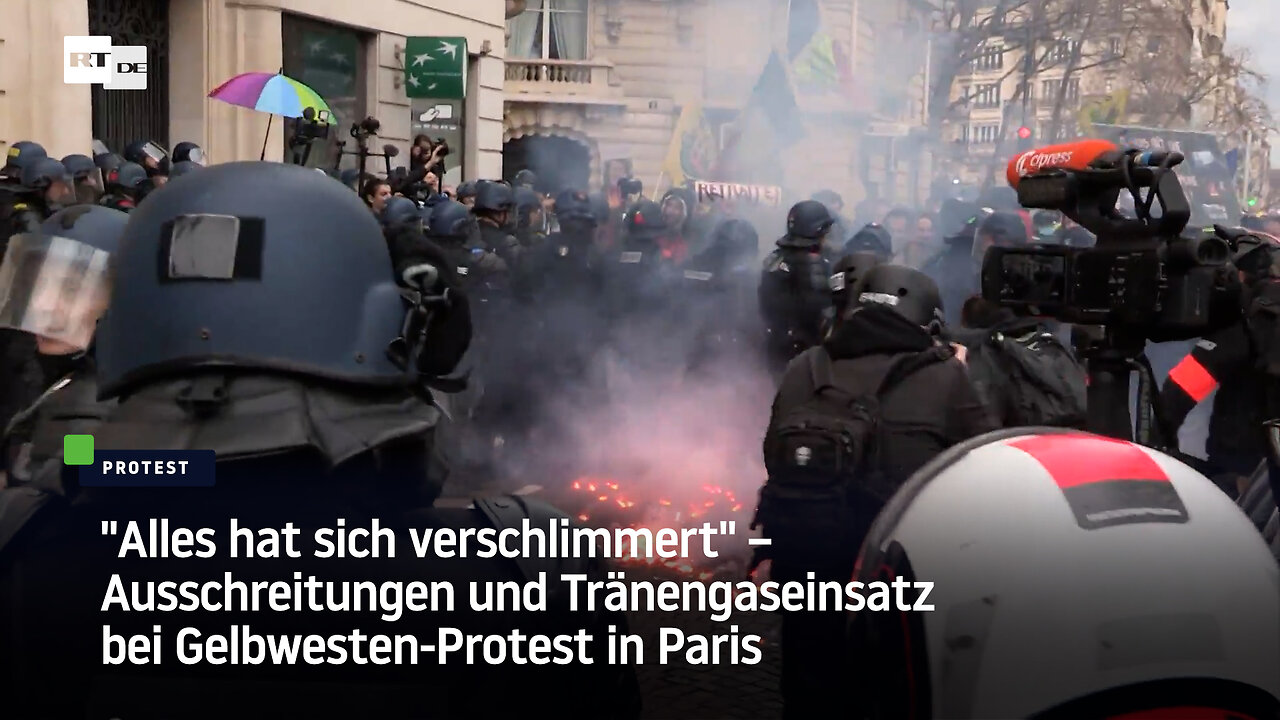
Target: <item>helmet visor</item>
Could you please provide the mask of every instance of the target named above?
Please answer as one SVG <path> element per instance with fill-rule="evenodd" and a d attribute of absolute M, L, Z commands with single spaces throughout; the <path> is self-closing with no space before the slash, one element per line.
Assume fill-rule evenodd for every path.
<path fill-rule="evenodd" d="M 91 144 L 93 156 L 110 154 L 112 152 L 105 143 L 98 139 L 94 139 Z"/>
<path fill-rule="evenodd" d="M 156 143 L 152 142 L 147 142 L 142 149 L 145 155 L 158 163 L 162 161 L 168 157 L 168 153 Z"/>
<path fill-rule="evenodd" d="M 108 253 L 75 240 L 54 236 L 26 233 L 11 237 L 0 271 L 0 326 L 19 330 L 64 343 L 81 351 L 90 346 L 96 323 L 108 304 L 110 282 Z"/>
<path fill-rule="evenodd" d="M 197 147 L 193 147 L 189 149 L 188 148 L 186 160 L 195 164 L 203 166 L 206 164 L 206 158 L 203 150 Z"/>

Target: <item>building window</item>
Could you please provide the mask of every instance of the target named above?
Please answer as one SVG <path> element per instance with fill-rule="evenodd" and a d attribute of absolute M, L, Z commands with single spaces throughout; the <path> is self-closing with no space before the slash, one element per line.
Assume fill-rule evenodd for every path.
<path fill-rule="evenodd" d="M 973 96 L 973 103 L 976 108 L 994 108 L 999 107 L 1001 100 L 1001 88 L 999 83 L 993 83 L 991 84 L 984 84 L 976 86 L 976 90 Z"/>
<path fill-rule="evenodd" d="M 507 52 L 509 57 L 555 60 L 585 60 L 588 56 L 589 25 L 588 0 L 530 0 L 524 13 L 508 21 L 508 37 Z"/>
<path fill-rule="evenodd" d="M 325 100 L 332 113 L 327 139 L 312 140 L 306 164 L 312 167 L 352 169 L 358 164 L 354 156 L 342 156 L 340 165 L 338 140 L 349 139 L 348 129 L 368 114 L 365 83 L 366 63 L 366 36 L 356 31 L 306 18 L 285 14 L 282 19 L 283 69 L 285 75 L 307 85 Z M 289 147 L 297 120 L 285 118 L 286 159 L 292 157 L 299 146 Z"/>
<path fill-rule="evenodd" d="M 1041 104 L 1045 106 L 1052 106 L 1057 102 L 1062 83 L 1061 79 L 1042 80 L 1040 91 Z M 1064 95 L 1065 101 L 1074 101 L 1080 98 L 1080 78 L 1072 78 L 1067 80 Z"/>
<path fill-rule="evenodd" d="M 1046 59 L 1049 64 L 1059 64 L 1067 62 L 1078 54 L 1079 46 L 1079 40 L 1064 39 L 1059 41 L 1050 48 Z"/>
<path fill-rule="evenodd" d="M 982 48 L 974 61 L 974 70 L 979 72 L 999 70 L 1003 68 L 1003 61 L 1005 50 L 1002 46 Z"/>
<path fill-rule="evenodd" d="M 968 139 L 970 144 L 981 145 L 987 145 L 994 144 L 997 140 L 999 136 L 1000 126 L 996 124 L 981 125 L 973 126 Z"/>

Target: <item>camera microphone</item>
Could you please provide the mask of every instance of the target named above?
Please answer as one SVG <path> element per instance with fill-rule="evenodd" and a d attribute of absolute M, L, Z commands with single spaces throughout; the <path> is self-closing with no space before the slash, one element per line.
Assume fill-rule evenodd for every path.
<path fill-rule="evenodd" d="M 1165 166 L 1172 167 L 1178 165 L 1184 160 L 1184 156 L 1180 153 L 1171 151 L 1146 151 L 1135 155 L 1134 160 L 1135 164 L 1139 166 L 1155 168 Z"/>
<path fill-rule="evenodd" d="M 1007 169 L 1006 178 L 1010 186 L 1016 189 L 1022 177 L 1053 169 L 1076 170 L 1088 170 L 1094 163 L 1110 154 L 1119 154 L 1119 149 L 1115 144 L 1104 140 L 1090 139 L 1076 142 L 1039 148 L 1019 154 L 1010 161 Z"/>

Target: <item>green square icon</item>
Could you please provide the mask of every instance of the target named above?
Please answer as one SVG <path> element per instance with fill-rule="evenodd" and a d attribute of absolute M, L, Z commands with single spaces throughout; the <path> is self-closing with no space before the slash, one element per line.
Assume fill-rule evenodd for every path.
<path fill-rule="evenodd" d="M 64 436 L 64 464 L 73 466 L 90 465 L 94 464 L 94 437 L 90 435 L 77 435 L 69 434 Z"/>

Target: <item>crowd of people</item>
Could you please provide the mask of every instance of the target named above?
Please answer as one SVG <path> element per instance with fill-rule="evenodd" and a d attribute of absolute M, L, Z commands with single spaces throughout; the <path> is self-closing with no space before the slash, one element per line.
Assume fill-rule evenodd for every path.
<path fill-rule="evenodd" d="M 603 193 L 569 187 L 549 196 L 533 172 L 442 187 L 447 146 L 420 138 L 407 168 L 380 177 L 265 162 L 207 166 L 199 146 L 134 142 L 123 153 L 52 160 L 37 143 L 14 143 L 3 171 L 7 248 L 0 271 L 0 325 L 5 326 L 5 489 L 0 495 L 0 609 L 21 633 L 2 635 L 6 676 L 29 688 L 99 675 L 96 641 L 103 573 L 121 564 L 98 543 L 99 521 L 150 516 L 195 528 L 224 512 L 246 525 L 323 524 L 337 511 L 406 526 L 503 527 L 565 515 L 519 495 L 457 507 L 437 505 L 446 480 L 472 493 L 487 482 L 537 472 L 575 476 L 550 408 L 598 403 L 608 394 L 610 371 L 687 383 L 707 382 L 745 364 L 766 369 L 778 383 L 762 448 L 767 472 L 755 520 L 773 545 L 757 554 L 755 570 L 795 581 L 901 576 L 936 549 L 920 527 L 953 526 L 943 513 L 961 507 L 914 502 L 975 472 L 971 457 L 991 456 L 993 484 L 974 488 L 967 502 L 1025 513 L 1071 546 L 1092 546 L 1072 535 L 1134 506 L 1104 506 L 1053 516 L 1042 499 L 1012 490 L 1022 469 L 1000 452 L 1025 451 L 1052 477 L 1056 466 L 1035 448 L 1069 441 L 1102 478 L 1130 480 L 1136 461 L 1105 438 L 1080 434 L 1088 417 L 1086 368 L 1058 323 L 1018 315 L 981 295 L 978 273 L 988 248 L 1047 244 L 1089 247 L 1094 236 L 1059 213 L 1022 210 L 1010 188 L 994 189 L 974 202 L 939 196 L 934 213 L 863 202 L 850 220 L 837 193 L 824 191 L 791 206 L 773 249 L 730 202 L 701 202 L 683 187 L 651 200 L 635 178 L 621 178 Z M 826 717 L 841 712 L 901 718 L 945 681 L 911 638 L 839 612 L 785 612 L 782 690 L 788 717 Z M 1220 488 L 1161 452 L 1130 446 L 1178 487 L 1181 522 L 1143 525 L 1152 543 L 1111 547 L 1118 574 L 1076 588 L 1164 592 L 1117 576 L 1197 532 L 1197 558 L 1235 552 L 1245 577 L 1273 577 L 1278 569 L 1250 566 L 1276 502 L 1266 479 L 1264 418 L 1254 418 L 1247 446 L 1223 436 Z M 599 665 L 564 668 L 444 669 L 432 681 L 444 716 L 469 716 L 478 695 L 489 697 L 484 715 L 559 711 L 577 717 L 636 717 L 640 703 L 632 667 Z M 103 448 L 205 449 L 217 452 L 217 491 L 81 488 L 59 460 L 66 434 L 93 434 Z M 459 569 L 417 558 L 362 567 L 359 574 L 531 578 L 530 567 L 471 559 Z M 1048 710 L 1111 687 L 1102 681 L 1073 694 L 1019 692 L 967 708 L 973 718 Z M 64 694 L 29 693 L 64 710 L 90 702 L 121 711 L 158 701 L 115 685 L 100 698 L 85 683 Z M 1196 666 L 1205 676 L 1274 691 L 1251 672 L 1274 657 L 1224 652 Z M 1260 228 L 1237 246 L 1235 264 L 1249 287 L 1272 278 L 1271 248 Z M 620 614 L 556 609 L 538 627 L 612 634 L 627 627 Z M 1233 628 L 1280 609 L 1280 589 L 1273 588 L 1218 620 Z M 1174 372 L 1164 392 L 1194 406 L 1218 380 Z M 595 560 L 559 559 L 544 571 L 604 574 Z M 341 683 L 368 682 L 388 709 L 382 681 L 342 668 Z M 331 712 L 332 695 L 306 691 L 289 698 Z M 1222 509 L 1233 499 L 1262 516 L 1256 527 Z M 948 631 L 920 618 L 934 653 Z M 1127 683 L 1170 681 L 1160 664 Z M 853 674 L 864 705 L 850 708 L 846 680 Z M 1167 592 L 1160 608 L 1217 613 L 1174 601 Z M 400 681 L 421 695 L 418 674 L 402 667 Z M 487 627 L 526 619 L 448 619 Z M 1262 627 L 1263 645 L 1280 637 L 1275 625 Z M 281 682 L 299 680 L 299 669 L 281 669 Z M 867 661 L 903 656 L 902 668 Z M 1076 615 L 1041 620 L 1072 625 Z M 169 701 L 192 702 L 178 689 Z"/>

